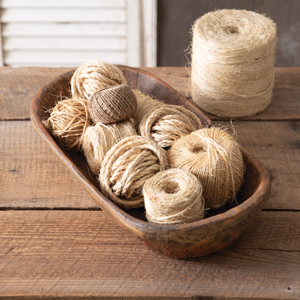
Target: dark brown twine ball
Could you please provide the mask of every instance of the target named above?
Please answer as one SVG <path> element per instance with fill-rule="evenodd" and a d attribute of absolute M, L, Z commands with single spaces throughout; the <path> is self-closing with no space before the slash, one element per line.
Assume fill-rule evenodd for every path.
<path fill-rule="evenodd" d="M 102 90 L 95 93 L 89 98 L 88 105 L 89 113 L 91 118 L 95 124 L 99 123 L 106 124 L 118 122 L 127 119 L 134 116 L 137 108 L 137 102 L 136 95 L 128 85 L 124 84 L 107 88 Z"/>

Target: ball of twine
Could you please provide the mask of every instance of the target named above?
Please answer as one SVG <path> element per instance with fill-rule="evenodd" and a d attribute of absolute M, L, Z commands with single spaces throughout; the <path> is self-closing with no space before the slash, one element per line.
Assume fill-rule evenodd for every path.
<path fill-rule="evenodd" d="M 187 136 L 181 138 L 174 143 L 168 154 L 169 162 L 171 166 L 187 170 L 194 174 L 201 182 L 203 189 L 203 196 L 205 200 L 205 206 L 208 208 L 217 208 L 229 201 L 233 201 L 237 192 L 240 188 L 243 182 L 244 166 L 242 155 L 238 144 L 230 134 L 223 130 L 214 127 L 199 130 L 194 132 Z"/>
<path fill-rule="evenodd" d="M 202 195 L 202 187 L 200 181 L 190 172 L 183 170 L 174 168 L 165 171 L 159 172 L 145 182 L 143 189 L 146 213 L 146 217 L 150 222 L 164 224 L 174 224 L 187 223 L 200 220 L 204 217 L 204 199 Z"/>
<path fill-rule="evenodd" d="M 274 78 L 274 52 L 276 41 L 276 25 L 271 19 L 254 12 L 242 10 L 219 10 L 206 14 L 197 20 L 193 26 L 191 77 L 191 91 L 193 99 L 197 105 L 207 112 L 224 117 L 243 117 L 257 113 L 265 109 L 271 101 Z"/>
<path fill-rule="evenodd" d="M 74 73 L 71 79 L 71 90 L 73 98 L 80 98 L 87 99 L 96 92 L 108 87 L 121 84 L 127 84 L 126 80 L 121 70 L 116 66 L 112 64 L 99 60 L 87 62 L 78 67 Z"/>
<path fill-rule="evenodd" d="M 118 86 L 109 87 L 95 93 L 89 98 L 88 103 L 88 107 L 90 116 L 94 123 L 99 123 L 107 124 L 124 120 L 130 118 L 135 114 L 137 107 L 137 100 L 135 94 L 132 90 L 131 87 L 125 84 L 117 85 Z"/>
<path fill-rule="evenodd" d="M 137 89 L 133 89 L 137 99 L 137 108 L 136 112 L 134 116 L 135 126 L 138 129 L 142 119 L 143 119 L 145 115 L 149 114 L 154 108 L 164 105 L 165 104 L 153 98 L 150 96 L 145 94 L 139 90 Z"/>
<path fill-rule="evenodd" d="M 171 147 L 173 143 L 181 137 L 187 135 L 196 130 L 202 128 L 202 124 L 195 114 L 191 112 L 183 107 L 174 105 L 166 105 L 166 104 L 155 108 L 142 119 L 139 126 L 138 131 L 141 135 L 152 139 L 162 147 L 165 148 Z"/>
<path fill-rule="evenodd" d="M 92 125 L 92 121 L 89 117 L 87 105 L 87 101 L 82 99 L 64 99 L 66 100 L 59 101 L 54 108 L 49 110 L 50 112 L 50 117 L 44 123 L 53 136 L 57 138 L 61 145 L 67 150 L 80 151 L 82 145 L 83 139 L 83 135 L 87 128 Z"/>
<path fill-rule="evenodd" d="M 83 151 L 88 163 L 89 167 L 93 174 L 99 175 L 100 170 L 102 162 L 106 154 L 110 149 L 114 145 L 120 140 L 125 137 L 130 136 L 137 135 L 136 131 L 133 124 L 133 118 L 120 122 L 106 125 L 104 124 L 98 123 L 94 126 L 91 126 L 87 128 L 83 136 L 83 140 L 82 147 Z"/>
<path fill-rule="evenodd" d="M 142 193 L 143 186 L 146 180 L 158 172 L 166 169 L 167 165 L 167 156 L 165 151 L 154 142 L 146 138 L 139 136 L 132 136 L 130 137 L 125 137 L 111 148 L 106 155 L 102 163 L 99 179 L 101 190 L 104 195 L 121 207 L 128 209 L 131 208 L 140 207 L 144 205 L 144 199 Z"/>

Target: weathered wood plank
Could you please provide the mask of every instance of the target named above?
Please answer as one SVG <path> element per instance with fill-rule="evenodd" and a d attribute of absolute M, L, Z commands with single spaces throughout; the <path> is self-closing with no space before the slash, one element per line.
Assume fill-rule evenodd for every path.
<path fill-rule="evenodd" d="M 23 8 L 27 7 L 32 8 L 47 8 L 51 7 L 58 8 L 56 7 L 65 8 L 85 8 L 89 7 L 94 8 L 116 8 L 125 7 L 125 0 L 112 0 L 108 1 L 104 0 L 85 0 L 84 3 L 80 0 L 76 0 L 71 2 L 69 1 L 53 0 L 51 2 L 47 2 L 36 0 L 27 0 L 26 2 L 22 0 L 1 0 L 1 8 Z"/>
<path fill-rule="evenodd" d="M 0 126 L 0 173 L 1 178 L 0 183 L 1 198 L 0 207 L 37 207 L 52 208 L 56 207 L 75 208 L 95 208 L 96 206 L 62 163 L 52 152 L 35 131 L 29 121 L 1 121 Z M 238 141 L 260 160 L 268 169 L 271 173 L 272 181 L 271 197 L 267 203 L 266 209 L 277 209 L 300 210 L 299 196 L 300 192 L 300 159 L 299 152 L 300 136 L 299 132 L 300 126 L 298 122 L 234 122 L 233 126 L 237 133 Z M 216 125 L 230 127 L 230 122 L 216 122 Z"/>
<path fill-rule="evenodd" d="M 61 37 L 67 37 L 82 36 L 89 37 L 91 36 L 97 39 L 99 37 L 126 37 L 126 24 L 118 23 L 52 23 L 39 24 L 37 27 L 35 23 L 10 23 L 2 24 L 2 37 L 15 37 L 22 36 L 26 31 L 26 36 L 31 37 L 41 37 L 39 36 L 50 37 L 54 36 Z M 79 3 L 85 5 L 86 1 L 83 4 L 81 0 Z M 44 2 L 38 1 L 40 4 L 48 2 Z M 73 5 L 74 1 L 68 2 Z M 22 0 L 23 4 L 25 2 Z"/>
<path fill-rule="evenodd" d="M 239 118 L 245 120 L 264 120 L 268 121 L 273 120 L 289 120 L 300 121 L 300 68 L 275 68 L 275 84 L 273 92 L 273 96 L 271 104 L 261 113 L 245 118 Z M 161 67 L 154 69 L 148 69 L 151 71 L 163 80 L 172 86 L 184 95 L 190 98 L 189 75 L 190 70 L 188 68 L 178 67 Z M 207 113 L 207 115 L 212 120 L 224 120 L 229 119 L 215 116 Z"/>
<path fill-rule="evenodd" d="M 300 202 L 299 200 L 300 190 L 300 122 L 237 122 L 233 122 L 233 127 L 236 132 L 237 141 L 242 145 L 261 161 L 267 168 L 271 175 L 272 182 L 271 195 L 265 209 L 300 209 Z M 215 125 L 224 126 L 228 128 L 233 128 L 226 122 L 217 122 L 216 120 Z"/>
<path fill-rule="evenodd" d="M 97 7 L 92 8 L 80 7 L 74 8 L 66 7 L 62 8 L 52 7 L 46 8 L 11 8 L 1 9 L 1 22 L 5 23 L 14 22 L 39 22 L 43 23 L 58 22 L 104 22 L 112 22 L 121 23 L 126 21 L 126 13 L 125 8 L 105 8 L 105 9 Z"/>
<path fill-rule="evenodd" d="M 0 70 L 0 103 L 1 107 L 0 114 L 0 119 L 30 119 L 30 106 L 31 100 L 39 89 L 48 82 L 61 74 L 70 70 L 70 68 L 30 68 L 24 67 L 20 68 L 2 67 Z"/>
<path fill-rule="evenodd" d="M 28 51 L 32 50 L 55 51 L 59 50 L 68 51 L 83 51 L 86 55 L 86 49 L 93 50 L 103 51 L 107 50 L 112 51 L 117 51 L 126 50 L 126 37 L 98 37 L 95 41 L 95 38 L 85 37 L 41 37 L 38 39 L 30 37 L 24 36 L 19 37 L 11 37 L 3 38 L 3 51 Z"/>
<path fill-rule="evenodd" d="M 109 61 L 118 64 L 126 64 L 126 52 L 123 50 L 113 51 L 105 50 L 101 51 L 97 51 L 94 49 L 86 51 L 82 51 L 76 50 L 71 51 L 65 50 L 67 51 L 51 50 L 51 49 L 43 51 L 33 50 L 23 50 L 18 50 L 4 51 L 4 59 L 5 63 L 14 67 L 21 65 L 40 65 L 40 66 L 52 64 L 58 66 L 64 66 L 64 64 L 71 65 L 75 67 L 80 64 L 83 59 L 88 60 L 96 60 L 100 57 L 105 61 Z"/>
<path fill-rule="evenodd" d="M 24 119 L 29 118 L 29 109 L 31 100 L 39 88 L 57 76 L 71 69 L 69 68 L 57 68 L 25 67 L 17 68 L 3 67 L 0 73 L 0 105 L 1 103 L 0 119 Z M 300 68 L 275 68 L 276 79 L 273 100 L 269 107 L 263 112 L 254 116 L 244 119 L 248 120 L 300 120 Z M 189 95 L 189 70 L 182 67 L 177 68 L 173 67 L 162 67 L 158 68 L 142 68 L 153 73 L 172 86 L 184 95 Z M 212 120 L 222 120 L 215 116 L 209 115 Z"/>
<path fill-rule="evenodd" d="M 55 297 L 97 296 L 132 297 L 221 297 L 298 299 L 300 295 L 300 223 L 299 212 L 262 212 L 256 221 L 247 230 L 237 243 L 220 252 L 201 258 L 186 260 L 181 260 L 164 257 L 149 250 L 133 237 L 114 224 L 115 223 L 101 211 L 0 211 L 0 296 Z"/>
<path fill-rule="evenodd" d="M 45 207 L 49 208 L 60 207 L 86 208 L 97 207 L 87 194 L 81 187 L 73 176 L 56 156 L 41 139 L 32 126 L 30 121 L 1 121 L 0 125 L 0 184 L 1 197 L 0 207 Z"/>

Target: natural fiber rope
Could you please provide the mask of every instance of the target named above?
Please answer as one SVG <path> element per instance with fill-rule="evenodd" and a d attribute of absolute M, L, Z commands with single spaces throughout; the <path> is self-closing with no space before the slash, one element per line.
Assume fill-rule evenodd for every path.
<path fill-rule="evenodd" d="M 126 80 L 121 70 L 116 66 L 106 62 L 98 60 L 87 62 L 78 67 L 74 73 L 71 79 L 71 90 L 73 98 L 83 98 L 87 99 L 96 92 L 108 87 L 121 84 L 127 84 Z"/>
<path fill-rule="evenodd" d="M 193 27 L 191 89 L 193 99 L 198 106 L 210 113 L 225 117 L 240 117 L 252 115 L 265 109 L 271 100 L 274 77 L 274 52 L 276 41 L 276 26 L 272 20 L 264 16 L 254 12 L 242 10 L 219 10 L 206 14 L 197 20 Z"/>
<path fill-rule="evenodd" d="M 89 113 L 94 123 L 99 123 L 107 124 L 124 120 L 133 117 L 136 111 L 137 107 L 137 101 L 135 93 L 132 90 L 129 85 L 123 84 L 106 88 L 100 91 L 98 91 L 89 98 L 88 105 Z"/>
<path fill-rule="evenodd" d="M 169 162 L 171 166 L 188 170 L 194 174 L 200 181 L 203 187 L 203 195 L 206 207 L 215 208 L 223 205 L 230 200 L 233 201 L 237 192 L 240 188 L 243 182 L 244 166 L 242 155 L 239 146 L 235 140 L 230 134 L 223 130 L 214 127 L 199 130 L 194 132 L 187 136 L 183 137 L 174 143 L 168 154 Z"/>
<path fill-rule="evenodd" d="M 202 195 L 202 186 L 198 179 L 190 172 L 183 170 L 174 168 L 165 171 L 159 172 L 145 182 L 143 189 L 145 204 L 147 220 L 154 223 L 167 224 L 174 224 L 187 223 L 200 220 L 204 217 L 204 199 Z"/>
<path fill-rule="evenodd" d="M 166 105 L 159 106 L 155 108 L 149 113 L 145 115 L 141 121 L 139 126 L 138 131 L 141 135 L 152 139 L 160 145 L 161 147 L 166 148 L 170 147 L 177 140 L 181 137 L 187 135 L 196 130 L 202 128 L 202 124 L 195 114 L 191 112 L 183 107 L 174 105 L 168 105 L 164 104 Z"/>
<path fill-rule="evenodd" d="M 163 105 L 165 104 L 153 98 L 150 96 L 145 94 L 139 90 L 135 89 L 133 90 L 136 96 L 137 100 L 137 108 L 136 112 L 134 116 L 135 124 L 136 129 L 138 130 L 141 121 L 144 117 L 146 115 L 150 112 L 155 108 Z"/>
<path fill-rule="evenodd" d="M 133 118 L 120 122 L 106 125 L 104 124 L 98 123 L 94 126 L 88 127 L 83 136 L 83 142 L 82 146 L 83 152 L 87 160 L 90 169 L 95 175 L 99 175 L 100 170 L 102 162 L 107 152 L 120 140 L 125 137 L 130 136 L 137 135 L 136 131 L 133 124 Z"/>
<path fill-rule="evenodd" d="M 108 152 L 103 160 L 100 172 L 99 181 L 102 193 L 111 200 L 121 207 L 128 209 L 143 206 L 144 202 L 142 192 L 142 188 L 146 180 L 158 172 L 166 169 L 167 165 L 167 159 L 166 152 L 154 142 L 146 138 L 139 136 L 131 136 L 123 139 L 113 146 Z"/>
<path fill-rule="evenodd" d="M 64 99 L 66 100 L 59 101 L 54 108 L 49 110 L 50 116 L 45 123 L 46 127 L 47 127 L 54 137 L 56 137 L 62 146 L 67 150 L 80 151 L 82 145 L 83 139 L 83 135 L 87 128 L 92 125 L 92 121 L 89 117 L 87 105 L 87 101 L 82 99 Z"/>

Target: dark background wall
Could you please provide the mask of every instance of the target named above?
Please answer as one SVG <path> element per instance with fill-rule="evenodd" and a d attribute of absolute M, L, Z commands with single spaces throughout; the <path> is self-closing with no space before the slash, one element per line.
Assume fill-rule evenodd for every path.
<path fill-rule="evenodd" d="M 204 14 L 212 10 L 225 8 L 232 9 L 242 9 L 251 10 L 269 16 L 277 25 L 277 34 L 278 40 L 276 48 L 276 66 L 283 67 L 287 67 L 300 66 L 300 0 L 157 0 L 158 10 L 158 37 L 157 60 L 158 66 L 186 66 L 187 62 L 185 49 L 187 49 L 191 41 L 191 27 L 194 21 Z"/>

